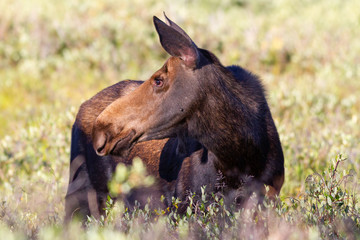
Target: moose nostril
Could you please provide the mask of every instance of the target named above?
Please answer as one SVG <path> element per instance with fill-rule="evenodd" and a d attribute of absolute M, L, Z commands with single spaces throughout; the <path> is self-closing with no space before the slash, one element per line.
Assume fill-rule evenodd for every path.
<path fill-rule="evenodd" d="M 105 154 L 104 150 L 107 142 L 107 138 L 105 134 L 103 133 L 99 133 L 101 134 L 98 134 L 96 138 L 94 140 L 94 149 L 95 149 L 97 154 L 101 156 L 105 155 Z"/>
<path fill-rule="evenodd" d="M 102 154 L 102 150 L 103 150 L 105 146 L 105 142 L 104 145 L 100 147 L 96 150 L 97 154 L 101 155 Z"/>

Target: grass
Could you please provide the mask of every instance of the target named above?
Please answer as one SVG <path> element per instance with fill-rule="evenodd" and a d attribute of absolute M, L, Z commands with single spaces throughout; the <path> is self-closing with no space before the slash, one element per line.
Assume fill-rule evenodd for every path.
<path fill-rule="evenodd" d="M 63 228 L 64 200 L 68 178 L 70 137 L 70 129 L 79 105 L 101 89 L 123 79 L 147 79 L 168 57 L 159 44 L 152 22 L 152 15 L 161 16 L 163 11 L 187 31 L 197 44 L 214 52 L 225 65 L 238 64 L 261 76 L 267 90 L 269 104 L 281 138 L 286 161 L 286 174 L 285 181 L 275 213 L 269 207 L 263 210 L 264 214 L 272 219 L 269 223 L 269 238 L 277 239 L 320 238 L 328 239 L 359 238 L 358 171 L 360 167 L 360 103 L 358 95 L 360 88 L 360 41 L 360 1 L 315 1 L 265 0 L 187 1 L 115 1 L 109 0 L 90 2 L 65 0 L 60 2 L 39 0 L 32 1 L 4 0 L 0 4 L 0 151 L 0 235 L 7 239 L 22 239 L 91 238 L 95 239 L 120 238 L 160 238 L 166 236 L 177 238 L 229 238 L 253 235 L 255 239 L 258 226 L 244 213 L 225 208 L 211 196 L 206 196 L 217 204 L 201 209 L 201 195 L 190 212 L 198 208 L 199 215 L 174 216 L 173 212 L 156 216 L 149 210 L 139 210 L 129 214 L 120 201 L 109 211 L 109 217 L 101 222 L 91 221 L 86 232 L 75 223 L 68 229 Z M 341 194 L 326 186 L 338 183 Z M 336 165 L 337 159 L 348 159 Z M 139 229 L 139 222 L 144 228 Z M 216 226 L 217 222 L 225 224 Z"/>

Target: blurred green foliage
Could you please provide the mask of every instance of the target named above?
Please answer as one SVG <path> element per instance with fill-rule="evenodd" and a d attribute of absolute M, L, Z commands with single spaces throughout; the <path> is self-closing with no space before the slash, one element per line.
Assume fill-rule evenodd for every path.
<path fill-rule="evenodd" d="M 163 64 L 168 56 L 160 45 L 152 23 L 152 15 L 161 16 L 163 10 L 172 19 L 185 29 L 198 45 L 215 53 L 225 65 L 238 64 L 250 70 L 261 77 L 267 90 L 268 99 L 281 139 L 285 156 L 286 179 L 280 198 L 299 197 L 306 191 L 305 178 L 328 167 L 338 154 L 342 153 L 348 160 L 341 164 L 344 170 L 357 172 L 360 167 L 360 54 L 360 1 L 321 0 L 317 1 L 265 0 L 244 0 L 202 1 L 198 0 L 162 1 L 149 0 L 119 1 L 110 0 L 96 1 L 67 0 L 59 1 L 36 0 L 32 1 L 2 0 L 0 6 L 0 236 L 15 237 L 12 232 L 21 231 L 24 236 L 57 239 L 64 235 L 74 238 L 73 233 L 64 233 L 60 226 L 63 218 L 64 200 L 68 179 L 70 131 L 77 109 L 81 103 L 103 88 L 123 79 L 146 79 Z M 89 231 L 83 238 L 93 234 L 101 238 L 113 236 L 125 237 L 122 233 L 104 229 Z M 161 223 L 152 223 L 152 230 L 164 231 Z M 178 223 L 180 236 L 189 223 Z M 309 226 L 308 232 L 316 237 L 320 233 Z"/>
<path fill-rule="evenodd" d="M 136 156 L 133 161 L 131 166 L 127 166 L 123 163 L 119 163 L 116 168 L 115 172 L 112 179 L 108 184 L 109 190 L 111 195 L 115 197 L 124 194 L 128 194 L 132 189 L 140 187 L 149 187 L 154 184 L 155 180 L 153 176 L 146 176 L 147 174 L 146 167 L 143 163 L 141 159 Z"/>

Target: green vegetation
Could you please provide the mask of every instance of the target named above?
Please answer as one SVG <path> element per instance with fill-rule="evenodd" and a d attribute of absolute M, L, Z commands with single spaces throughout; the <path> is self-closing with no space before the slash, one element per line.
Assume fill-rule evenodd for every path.
<path fill-rule="evenodd" d="M 0 3 L 0 236 L 5 239 L 124 239 L 150 239 L 247 238 L 259 239 L 265 231 L 264 224 L 268 226 L 269 239 L 329 239 L 360 238 L 359 202 L 360 136 L 360 40 L 360 1 L 321 0 L 317 1 L 263 0 L 156 1 L 152 0 L 116 1 L 111 0 L 95 1 L 66 0 L 60 1 L 36 0 L 32 1 L 4 0 Z M 123 79 L 146 79 L 163 64 L 168 55 L 161 48 L 152 23 L 152 15 L 162 16 L 162 11 L 185 29 L 198 45 L 215 53 L 225 65 L 238 64 L 261 76 L 268 93 L 268 101 L 282 141 L 286 162 L 286 177 L 279 201 L 275 205 L 267 200 L 262 207 L 235 211 L 226 208 L 219 195 L 193 196 L 187 214 L 183 216 L 176 213 L 178 201 L 174 198 L 174 209 L 165 210 L 137 209 L 130 213 L 121 202 L 108 202 L 107 216 L 99 221 L 89 217 L 87 232 L 75 223 L 65 229 L 62 225 L 69 164 L 70 130 L 80 103 L 103 88 Z M 115 191 L 126 183 L 128 188 L 134 186 L 123 179 L 113 180 Z M 131 175 L 142 171 L 138 164 L 135 168 L 118 170 Z"/>

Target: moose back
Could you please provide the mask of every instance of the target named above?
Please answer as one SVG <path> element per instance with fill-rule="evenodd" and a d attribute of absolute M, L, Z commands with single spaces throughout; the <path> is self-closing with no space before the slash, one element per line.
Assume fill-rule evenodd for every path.
<path fill-rule="evenodd" d="M 239 202 L 245 202 L 252 192 L 264 195 L 264 184 L 270 187 L 269 195 L 273 196 L 279 193 L 284 180 L 284 159 L 279 137 L 266 100 L 262 84 L 257 77 L 239 66 L 224 67 L 215 55 L 207 50 L 198 48 L 186 32 L 165 16 L 167 24 L 154 17 L 154 24 L 162 46 L 171 56 L 162 67 L 158 70 L 146 81 L 122 81 L 105 89 L 81 105 L 72 130 L 70 181 L 66 198 L 66 219 L 71 219 L 74 214 L 84 216 L 92 214 L 96 217 L 102 215 L 108 193 L 107 184 L 118 162 L 130 164 L 133 157 L 138 156 L 143 160 L 150 174 L 156 176 L 157 182 L 152 188 L 135 190 L 126 199 L 130 205 L 135 199 L 141 202 L 149 196 L 156 198 L 165 195 L 165 205 L 170 205 L 172 196 L 184 199 L 187 191 L 199 192 L 202 185 L 208 185 L 207 190 L 216 191 L 219 181 L 226 186 L 226 192 L 230 197 L 241 187 L 243 194 Z"/>

